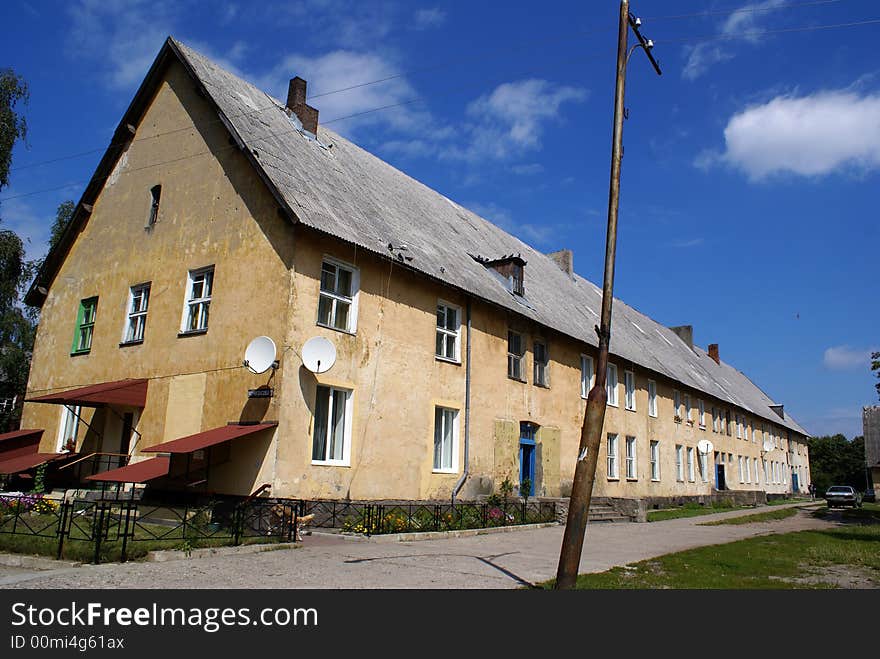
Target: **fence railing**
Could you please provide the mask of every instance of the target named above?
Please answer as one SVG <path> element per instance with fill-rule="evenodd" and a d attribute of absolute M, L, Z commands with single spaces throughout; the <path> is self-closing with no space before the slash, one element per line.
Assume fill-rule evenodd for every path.
<path fill-rule="evenodd" d="M 124 561 L 154 549 L 173 548 L 186 550 L 208 546 L 239 545 L 256 539 L 291 542 L 296 538 L 298 502 L 261 499 L 247 502 L 223 499 L 202 505 L 158 505 L 129 500 L 75 500 L 58 502 L 36 495 L 0 495 L 0 535 L 17 536 L 31 544 L 24 548 L 39 553 L 52 553 L 59 559 L 66 555 L 97 563 L 112 560 Z"/>

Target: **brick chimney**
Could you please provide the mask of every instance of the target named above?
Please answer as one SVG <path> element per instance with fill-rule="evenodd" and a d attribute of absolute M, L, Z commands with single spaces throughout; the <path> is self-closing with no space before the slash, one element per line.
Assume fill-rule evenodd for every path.
<path fill-rule="evenodd" d="M 563 249 L 547 254 L 557 265 L 561 269 L 571 277 L 573 274 L 573 252 L 569 249 Z"/>
<path fill-rule="evenodd" d="M 713 359 L 716 363 L 720 365 L 719 344 L 708 344 L 708 353 L 709 357 Z"/>
<path fill-rule="evenodd" d="M 307 82 L 298 76 L 290 80 L 286 107 L 297 116 L 303 126 L 304 130 L 313 134 L 317 135 L 318 119 L 318 110 L 306 104 L 306 92 Z"/>

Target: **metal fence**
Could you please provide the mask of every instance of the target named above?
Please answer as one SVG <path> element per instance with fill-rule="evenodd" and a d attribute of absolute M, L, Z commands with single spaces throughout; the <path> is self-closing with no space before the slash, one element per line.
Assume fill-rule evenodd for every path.
<path fill-rule="evenodd" d="M 298 502 L 279 500 L 215 500 L 202 505 L 160 505 L 128 500 L 75 500 L 59 502 L 33 495 L 0 496 L 0 534 L 31 537 L 36 551 L 52 549 L 59 559 L 66 553 L 98 563 L 108 560 L 126 560 L 133 555 L 141 555 L 152 549 L 173 548 L 187 550 L 205 546 L 239 545 L 255 538 L 289 542 L 296 539 Z"/>
<path fill-rule="evenodd" d="M 408 502 L 374 503 L 331 501 L 300 501 L 299 516 L 314 516 L 307 525 L 320 528 L 334 528 L 366 535 L 487 528 L 557 521 L 555 502 L 504 501 L 495 503 L 426 503 Z"/>

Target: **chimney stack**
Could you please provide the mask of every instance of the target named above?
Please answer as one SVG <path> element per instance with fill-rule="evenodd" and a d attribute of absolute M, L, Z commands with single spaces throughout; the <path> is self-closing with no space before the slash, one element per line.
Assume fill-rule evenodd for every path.
<path fill-rule="evenodd" d="M 295 114 L 302 124 L 304 130 L 315 135 L 317 134 L 318 120 L 318 110 L 306 104 L 306 92 L 307 82 L 298 76 L 290 80 L 286 107 Z"/>
<path fill-rule="evenodd" d="M 561 269 L 570 276 L 573 276 L 573 252 L 569 249 L 563 249 L 547 254 L 557 265 Z"/>
<path fill-rule="evenodd" d="M 693 341 L 693 325 L 685 325 L 681 326 L 670 327 L 669 329 L 673 331 L 680 339 L 686 343 L 689 348 L 693 349 L 694 344 Z"/>
<path fill-rule="evenodd" d="M 716 363 L 720 365 L 719 344 L 709 344 L 708 349 L 708 354 Z"/>

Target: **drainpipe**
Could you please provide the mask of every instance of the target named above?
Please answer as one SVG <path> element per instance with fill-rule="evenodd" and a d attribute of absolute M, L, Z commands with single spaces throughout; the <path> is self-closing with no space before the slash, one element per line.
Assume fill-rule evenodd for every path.
<path fill-rule="evenodd" d="M 465 419 L 464 450 L 463 473 L 454 488 L 451 497 L 452 506 L 454 507 L 456 496 L 462 488 L 469 475 L 469 463 L 468 459 L 469 453 L 470 417 L 471 362 L 471 302 L 469 298 L 466 307 L 467 324 L 466 339 L 467 343 L 466 347 L 465 386 Z"/>

